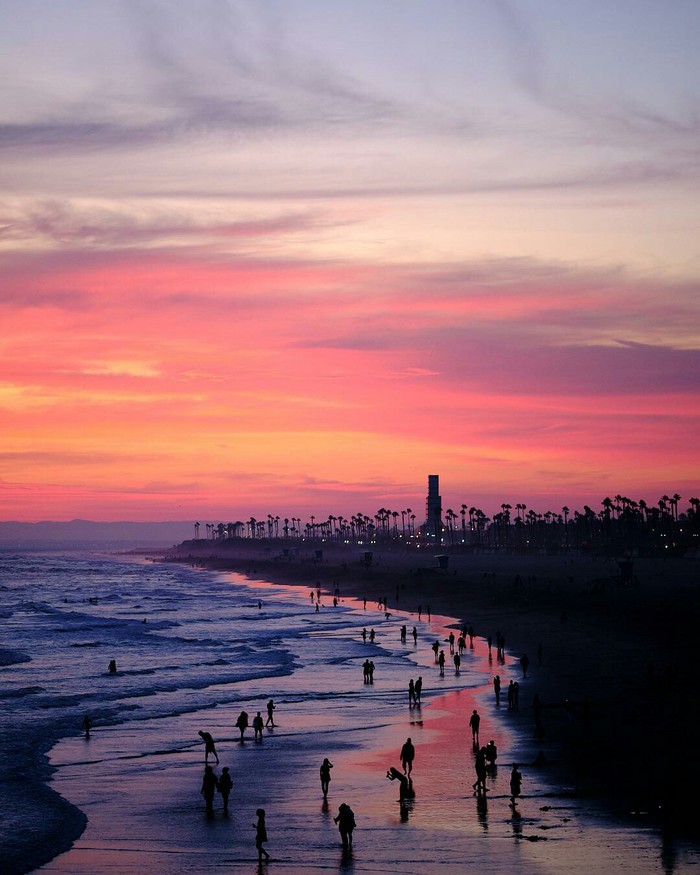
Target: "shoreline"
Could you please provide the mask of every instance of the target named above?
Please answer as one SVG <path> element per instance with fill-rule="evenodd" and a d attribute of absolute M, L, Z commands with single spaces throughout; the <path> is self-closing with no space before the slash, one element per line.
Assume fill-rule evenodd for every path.
<path fill-rule="evenodd" d="M 366 598 L 369 606 L 386 597 L 390 611 L 397 608 L 417 616 L 419 605 L 437 615 L 457 618 L 457 625 L 473 625 L 476 647 L 486 649 L 486 635 L 493 635 L 493 674 L 500 673 L 503 682 L 500 719 L 507 720 L 524 740 L 530 763 L 542 749 L 546 757 L 547 780 L 567 794 L 599 799 L 613 818 L 656 825 L 680 837 L 698 837 L 698 827 L 691 803 L 700 774 L 694 755 L 695 731 L 690 703 L 684 704 L 684 690 L 697 673 L 698 656 L 693 642 L 699 603 L 698 562 L 693 559 L 634 559 L 635 582 L 621 587 L 617 562 L 609 558 L 523 556 L 450 553 L 447 570 L 438 569 L 433 554 L 405 549 L 375 549 L 371 565 L 365 566 L 360 548 L 322 544 L 306 546 L 284 555 L 285 541 L 234 543 L 188 542 L 159 560 L 185 562 L 280 583 L 320 589 L 332 596 L 337 586 L 342 597 Z M 507 711 L 505 694 L 509 679 L 520 681 L 520 711 Z M 499 629 L 506 638 L 505 649 L 516 661 L 508 668 L 497 663 L 495 639 Z M 540 697 L 543 734 L 536 738 L 533 705 L 535 693 Z M 529 658 L 527 677 L 523 678 L 517 660 L 525 652 Z"/>

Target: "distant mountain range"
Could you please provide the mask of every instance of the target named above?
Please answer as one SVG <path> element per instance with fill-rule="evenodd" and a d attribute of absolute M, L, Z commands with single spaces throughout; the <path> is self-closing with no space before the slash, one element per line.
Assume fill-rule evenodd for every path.
<path fill-rule="evenodd" d="M 15 522 L 0 522 L 0 548 L 32 548 L 36 549 L 98 547 L 109 547 L 132 548 L 154 546 L 168 547 L 194 536 L 193 522 L 95 522 L 77 519 L 63 522 L 44 521 L 35 523 Z"/>

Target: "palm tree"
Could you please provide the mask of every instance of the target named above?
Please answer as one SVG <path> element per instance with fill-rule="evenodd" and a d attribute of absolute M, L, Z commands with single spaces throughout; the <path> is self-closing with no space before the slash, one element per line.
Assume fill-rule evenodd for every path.
<path fill-rule="evenodd" d="M 198 540 L 199 538 L 200 523 L 195 521 L 194 526 L 195 540 Z"/>

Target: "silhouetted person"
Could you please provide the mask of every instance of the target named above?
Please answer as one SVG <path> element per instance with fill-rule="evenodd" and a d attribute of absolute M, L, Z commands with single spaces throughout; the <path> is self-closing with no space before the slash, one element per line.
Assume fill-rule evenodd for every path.
<path fill-rule="evenodd" d="M 513 764 L 510 779 L 511 802 L 510 803 L 514 809 L 517 805 L 516 801 L 521 792 L 522 776 L 518 769 L 517 764 Z"/>
<path fill-rule="evenodd" d="M 510 680 L 507 692 L 508 710 L 514 710 L 514 697 L 515 699 L 514 681 Z"/>
<path fill-rule="evenodd" d="M 273 714 L 275 707 L 273 699 L 270 699 L 267 703 L 267 719 L 265 725 L 274 727 L 275 726 Z"/>
<path fill-rule="evenodd" d="M 82 727 L 85 733 L 85 738 L 88 739 L 90 738 L 90 731 L 92 724 L 89 716 L 86 713 L 82 722 Z"/>
<path fill-rule="evenodd" d="M 415 749 L 409 736 L 401 748 L 400 757 L 404 773 L 410 777 L 412 771 L 412 767 L 415 756 Z"/>
<path fill-rule="evenodd" d="M 215 744 L 210 733 L 202 731 L 199 731 L 198 733 L 205 745 L 205 764 L 207 763 L 209 754 L 213 755 L 217 764 L 220 762 L 215 748 Z"/>
<path fill-rule="evenodd" d="M 496 675 L 493 680 L 493 684 L 496 701 L 497 706 L 501 706 L 500 705 L 501 680 L 499 675 Z"/>
<path fill-rule="evenodd" d="M 333 767 L 333 765 L 328 758 L 325 757 L 320 767 L 320 777 L 322 792 L 325 799 L 327 797 L 331 775 L 330 771 Z"/>
<path fill-rule="evenodd" d="M 473 788 L 476 794 L 485 793 L 486 791 L 486 748 L 481 748 L 477 751 L 475 759 L 476 781 L 473 785 Z"/>
<path fill-rule="evenodd" d="M 455 653 L 453 658 L 455 667 L 455 674 L 459 676 L 460 672 L 461 658 L 459 652 Z"/>
<path fill-rule="evenodd" d="M 454 652 L 455 637 L 454 632 L 450 631 L 448 638 L 450 653 L 453 654 Z"/>
<path fill-rule="evenodd" d="M 356 825 L 355 820 L 354 813 L 348 804 L 342 803 L 339 807 L 338 814 L 333 820 L 338 826 L 342 842 L 344 849 L 349 849 L 352 845 L 352 839 L 353 831 Z"/>
<path fill-rule="evenodd" d="M 484 749 L 486 761 L 491 765 L 495 765 L 497 757 L 497 747 L 494 741 L 490 740 Z"/>
<path fill-rule="evenodd" d="M 218 782 L 218 789 L 222 797 L 224 814 L 228 814 L 228 801 L 233 784 L 228 767 L 224 767 Z"/>
<path fill-rule="evenodd" d="M 235 725 L 240 731 L 240 741 L 243 742 L 244 738 L 244 733 L 247 728 L 249 724 L 248 716 L 247 712 L 243 710 L 239 715 L 236 721 Z"/>
<path fill-rule="evenodd" d="M 420 704 L 421 700 L 422 684 L 423 686 L 422 676 L 419 676 L 415 683 L 415 700 L 416 704 Z"/>
<path fill-rule="evenodd" d="M 444 676 L 444 672 L 445 658 L 444 650 L 440 650 L 438 660 L 439 670 L 440 676 Z"/>
<path fill-rule="evenodd" d="M 437 664 L 438 660 L 439 646 L 439 641 L 436 640 L 431 646 L 432 651 L 433 649 L 435 661 Z"/>
<path fill-rule="evenodd" d="M 112 658 L 109 662 L 108 667 L 108 673 L 111 674 L 116 674 L 117 672 L 116 660 Z"/>
<path fill-rule="evenodd" d="M 211 766 L 205 764 L 205 769 L 201 789 L 201 794 L 205 800 L 207 814 L 213 814 L 213 802 L 215 793 L 218 787 L 218 780 Z"/>
<path fill-rule="evenodd" d="M 529 659 L 527 654 L 523 654 L 520 659 L 520 662 L 523 674 L 524 680 L 527 676 L 527 672 L 529 664 Z"/>
<path fill-rule="evenodd" d="M 519 709 L 519 684 L 516 680 L 513 684 L 513 710 L 518 711 Z"/>
<path fill-rule="evenodd" d="M 375 631 L 372 627 L 370 630 L 369 637 L 371 643 L 373 643 L 375 639 Z"/>
<path fill-rule="evenodd" d="M 253 719 L 252 724 L 254 731 L 254 740 L 262 742 L 263 738 L 263 727 L 264 725 L 260 710 Z"/>
<path fill-rule="evenodd" d="M 263 853 L 265 856 L 266 861 L 270 859 L 270 855 L 263 846 L 268 839 L 265 820 L 265 810 L 261 808 L 256 810 L 257 821 L 254 825 L 256 830 L 255 844 L 258 851 L 258 857 L 259 863 L 262 863 Z"/>
<path fill-rule="evenodd" d="M 364 627 L 361 634 L 364 642 L 366 642 L 367 638 L 367 631 Z"/>
<path fill-rule="evenodd" d="M 385 776 L 390 780 L 398 780 L 400 787 L 400 799 L 413 798 L 415 797 L 415 792 L 413 788 L 411 779 L 394 767 L 390 767 Z"/>
<path fill-rule="evenodd" d="M 409 705 L 415 704 L 415 684 L 413 679 L 410 679 L 408 687 Z"/>
<path fill-rule="evenodd" d="M 371 660 L 369 660 L 368 669 L 369 683 L 373 685 L 373 678 L 375 667 L 375 663 Z"/>
<path fill-rule="evenodd" d="M 416 626 L 413 626 L 412 633 L 414 644 L 415 645 L 417 644 L 418 634 L 418 632 Z"/>
<path fill-rule="evenodd" d="M 472 734 L 472 740 L 474 748 L 478 748 L 479 742 L 479 736 L 480 716 L 475 708 L 470 718 L 469 723 Z"/>

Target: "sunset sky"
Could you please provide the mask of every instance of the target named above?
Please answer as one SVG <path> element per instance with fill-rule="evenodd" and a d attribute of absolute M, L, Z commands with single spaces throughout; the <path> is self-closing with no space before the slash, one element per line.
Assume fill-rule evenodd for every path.
<path fill-rule="evenodd" d="M 0 520 L 232 520 L 250 517 L 374 513 L 379 507 L 423 513 L 428 473 L 439 473 L 444 507 L 477 506 L 490 515 L 504 503 L 523 502 L 539 512 L 599 505 L 606 494 L 655 501 L 664 493 L 681 493 L 680 510 L 700 491 L 700 4 L 691 0 L 151 0 L 0 0 L 0 206 Z"/>

